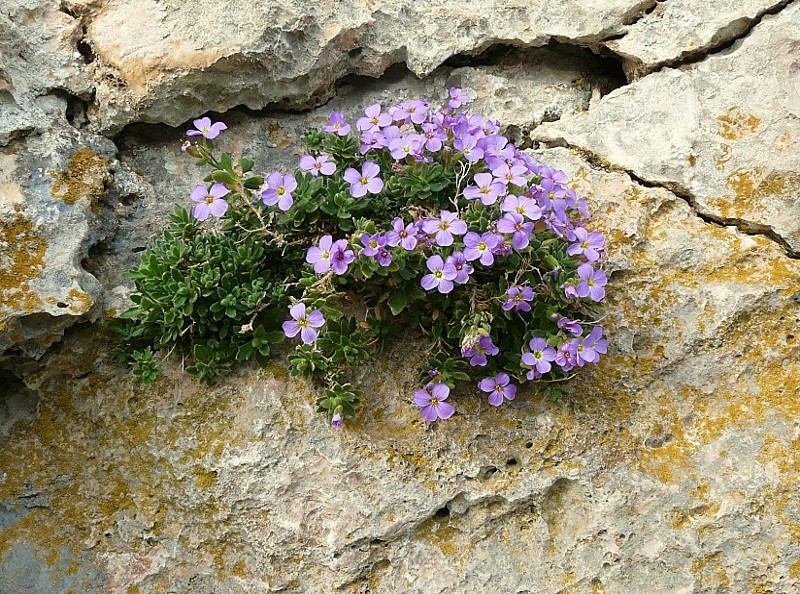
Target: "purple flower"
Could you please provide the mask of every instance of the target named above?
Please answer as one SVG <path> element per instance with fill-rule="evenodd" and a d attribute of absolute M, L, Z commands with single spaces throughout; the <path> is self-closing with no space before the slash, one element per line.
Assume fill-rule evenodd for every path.
<path fill-rule="evenodd" d="M 342 275 L 346 272 L 348 267 L 355 259 L 355 254 L 353 250 L 348 249 L 348 242 L 344 238 L 332 243 L 330 260 L 332 269 L 336 275 Z"/>
<path fill-rule="evenodd" d="M 506 212 L 502 218 L 497 221 L 497 229 L 500 233 L 509 234 L 513 233 L 512 240 L 512 244 L 515 249 L 520 250 L 525 248 L 529 245 L 532 232 L 533 232 L 534 223 L 525 221 L 522 216 L 514 212 Z"/>
<path fill-rule="evenodd" d="M 524 186 L 527 180 L 524 176 L 527 168 L 523 165 L 516 165 L 510 166 L 504 163 L 491 171 L 492 175 L 506 185 L 511 184 L 518 186 Z"/>
<path fill-rule="evenodd" d="M 466 160 L 472 163 L 479 161 L 484 155 L 483 149 L 477 146 L 478 140 L 475 136 L 469 135 L 464 135 L 456 138 L 453 147 L 458 151 L 462 152 Z"/>
<path fill-rule="evenodd" d="M 417 124 L 421 124 L 427 119 L 427 110 L 428 106 L 426 102 L 421 100 L 413 100 L 415 101 L 405 102 L 390 110 L 394 121 Z"/>
<path fill-rule="evenodd" d="M 570 320 L 565 317 L 561 317 L 557 322 L 557 326 L 568 331 L 575 336 L 580 336 L 582 333 L 582 328 L 577 320 Z"/>
<path fill-rule="evenodd" d="M 420 153 L 422 145 L 422 136 L 415 134 L 408 134 L 399 138 L 392 139 L 389 143 L 388 147 L 393 158 L 398 161 L 402 160 L 409 156 L 415 156 Z"/>
<path fill-rule="evenodd" d="M 414 249 L 417 244 L 417 240 L 416 236 L 417 230 L 415 224 L 411 223 L 406 226 L 400 217 L 396 217 L 392 222 L 393 229 L 385 234 L 387 245 L 394 247 L 400 245 L 405 249 L 409 251 Z"/>
<path fill-rule="evenodd" d="M 440 246 L 449 246 L 453 244 L 453 235 L 464 235 L 467 231 L 467 223 L 459 219 L 457 214 L 444 210 L 440 212 L 440 219 L 428 219 L 424 221 L 422 227 L 426 234 L 430 234 L 435 233 L 435 243 Z"/>
<path fill-rule="evenodd" d="M 205 117 L 194 120 L 193 123 L 196 129 L 187 130 L 186 135 L 191 136 L 198 136 L 202 135 L 205 138 L 210 140 L 216 138 L 222 131 L 227 129 L 227 126 L 221 122 L 212 123 L 209 117 Z"/>
<path fill-rule="evenodd" d="M 555 360 L 556 355 L 556 351 L 553 347 L 547 346 L 545 339 L 541 338 L 532 338 L 529 343 L 532 352 L 523 353 L 521 360 L 522 364 L 530 367 L 542 374 L 549 372 L 551 369 L 551 362 Z"/>
<path fill-rule="evenodd" d="M 267 179 L 267 188 L 260 194 L 265 205 L 272 206 L 277 203 L 280 210 L 285 211 L 289 210 L 293 203 L 292 193 L 297 187 L 297 182 L 292 175 L 284 175 L 276 171 L 271 174 Z"/>
<path fill-rule="evenodd" d="M 198 183 L 190 195 L 190 198 L 196 203 L 192 211 L 193 217 L 202 222 L 207 219 L 209 214 L 217 218 L 222 217 L 228 209 L 228 202 L 222 198 L 229 193 L 228 187 L 221 183 L 214 183 L 211 188 L 207 190 L 204 184 Z"/>
<path fill-rule="evenodd" d="M 465 94 L 463 92 L 460 88 L 454 87 L 449 88 L 449 99 L 447 103 L 447 107 L 451 109 L 456 109 L 461 106 L 472 102 L 471 98 Z"/>
<path fill-rule="evenodd" d="M 494 356 L 499 353 L 499 348 L 493 344 L 491 337 L 487 336 L 481 336 L 476 343 L 462 347 L 461 351 L 462 357 L 470 357 L 470 366 L 485 366 L 488 362 L 487 355 Z"/>
<path fill-rule="evenodd" d="M 371 132 L 368 131 L 361 134 L 359 138 L 362 143 L 359 149 L 360 154 L 365 155 L 370 149 L 379 149 L 388 146 L 388 141 L 383 133 L 379 131 Z"/>
<path fill-rule="evenodd" d="M 355 126 L 360 130 L 373 132 L 378 130 L 379 128 L 387 126 L 392 122 L 391 116 L 387 113 L 382 113 L 381 105 L 377 103 L 370 106 L 365 109 L 365 116 L 358 119 Z"/>
<path fill-rule="evenodd" d="M 445 263 L 440 255 L 433 255 L 427 259 L 426 264 L 431 273 L 422 277 L 421 282 L 422 287 L 427 291 L 437 288 L 440 293 L 448 293 L 452 290 L 454 286 L 453 282 L 457 275 L 454 265 L 451 263 Z"/>
<path fill-rule="evenodd" d="M 474 270 L 472 266 L 467 261 L 464 255 L 461 251 L 454 251 L 451 256 L 448 256 L 446 260 L 446 264 L 452 264 L 456 271 L 456 276 L 454 280 L 455 284 L 465 284 L 469 281 L 470 275 Z"/>
<path fill-rule="evenodd" d="M 341 427 L 343 418 L 342 419 L 342 414 L 339 412 L 335 412 L 331 420 L 331 427 L 337 428 Z"/>
<path fill-rule="evenodd" d="M 578 339 L 573 338 L 572 340 L 561 344 L 556 354 L 555 361 L 564 371 L 569 371 L 574 368 L 577 357 L 577 348 L 579 343 Z"/>
<path fill-rule="evenodd" d="M 333 161 L 329 161 L 329 156 L 324 154 L 315 158 L 310 155 L 306 155 L 301 158 L 299 165 L 301 170 L 309 171 L 316 179 L 320 174 L 325 175 L 332 175 L 336 170 L 336 165 Z"/>
<path fill-rule="evenodd" d="M 506 194 L 506 186 L 500 182 L 495 180 L 490 173 L 479 173 L 474 176 L 475 185 L 468 186 L 463 190 L 464 197 L 468 200 L 480 199 L 483 204 L 488 206 L 494 204 L 499 197 Z"/>
<path fill-rule="evenodd" d="M 430 383 L 423 389 L 417 390 L 413 397 L 414 403 L 421 408 L 421 414 L 424 419 L 431 422 L 441 419 L 445 420 L 451 417 L 454 413 L 454 407 L 445 401 L 449 396 L 450 389 L 446 384 L 440 383 Z"/>
<path fill-rule="evenodd" d="M 329 119 L 330 125 L 324 127 L 323 130 L 329 133 L 335 133 L 340 136 L 347 136 L 351 129 L 350 125 L 345 122 L 343 113 L 339 112 L 332 112 Z"/>
<path fill-rule="evenodd" d="M 314 271 L 318 274 L 324 274 L 330 269 L 331 265 L 332 235 L 325 235 L 320 240 L 319 246 L 313 246 L 308 249 L 306 257 L 306 262 L 313 265 Z"/>
<path fill-rule="evenodd" d="M 607 278 L 603 270 L 595 270 L 590 263 L 585 263 L 578 266 L 577 273 L 581 280 L 575 289 L 577 296 L 583 298 L 588 296 L 593 300 L 597 302 L 601 301 L 605 295 L 605 287 L 607 283 Z"/>
<path fill-rule="evenodd" d="M 290 309 L 290 314 L 292 319 L 284 322 L 282 326 L 284 332 L 287 337 L 291 338 L 300 333 L 303 344 L 310 344 L 316 341 L 318 334 L 316 330 L 324 325 L 325 321 L 324 317 L 321 311 L 317 310 L 306 312 L 306 307 L 304 303 L 300 302 L 293 305 Z"/>
<path fill-rule="evenodd" d="M 503 303 L 502 309 L 506 311 L 513 309 L 517 311 L 527 312 L 531 311 L 531 307 L 527 302 L 532 301 L 536 294 L 529 286 L 520 287 L 518 286 L 512 286 L 507 290 L 508 300 Z"/>
<path fill-rule="evenodd" d="M 464 256 L 469 261 L 473 261 L 477 259 L 485 266 L 491 266 L 494 262 L 494 258 L 493 249 L 499 244 L 499 238 L 494 233 L 486 232 L 481 235 L 474 232 L 468 232 L 464 237 Z"/>
<path fill-rule="evenodd" d="M 365 248 L 360 252 L 366 256 L 372 257 L 382 266 L 387 266 L 391 264 L 392 258 L 391 254 L 385 247 L 387 243 L 385 237 L 377 234 L 371 236 L 365 233 L 360 239 Z"/>
<path fill-rule="evenodd" d="M 423 131 L 424 147 L 431 152 L 438 152 L 442 147 L 443 143 L 447 138 L 446 134 L 437 126 L 431 123 L 423 123 L 422 126 Z"/>
<path fill-rule="evenodd" d="M 361 252 L 363 255 L 372 257 L 376 255 L 381 247 L 386 246 L 386 239 L 379 234 L 371 235 L 363 233 L 360 238 L 362 245 L 363 243 L 364 248 Z"/>
<path fill-rule="evenodd" d="M 507 195 L 501 206 L 501 210 L 505 212 L 513 212 L 534 221 L 539 220 L 542 216 L 542 209 L 538 206 L 534 200 L 526 196 Z"/>
<path fill-rule="evenodd" d="M 392 261 L 392 253 L 383 246 L 374 257 L 380 266 L 386 267 L 390 265 Z"/>
<path fill-rule="evenodd" d="M 510 383 L 510 379 L 507 373 L 501 372 L 493 378 L 484 378 L 478 384 L 478 388 L 482 391 L 489 393 L 488 402 L 493 406 L 500 406 L 506 400 L 514 400 L 518 386 Z"/>
<path fill-rule="evenodd" d="M 607 341 L 602 338 L 602 328 L 598 326 L 593 329 L 577 346 L 576 351 L 576 357 L 578 366 L 582 366 L 586 363 L 595 363 L 599 361 L 600 355 L 607 353 Z"/>
<path fill-rule="evenodd" d="M 589 262 L 597 261 L 600 256 L 598 252 L 602 251 L 604 247 L 604 238 L 602 234 L 598 232 L 588 232 L 584 227 L 577 227 L 568 233 L 568 238 L 575 242 L 568 247 L 567 252 L 570 255 L 584 255 Z"/>
<path fill-rule="evenodd" d="M 364 196 L 368 192 L 374 194 L 378 194 L 383 188 L 384 184 L 382 180 L 377 177 L 380 172 L 380 167 L 376 164 L 367 160 L 363 165 L 360 174 L 355 168 L 348 168 L 342 177 L 350 184 L 350 194 L 356 198 Z"/>

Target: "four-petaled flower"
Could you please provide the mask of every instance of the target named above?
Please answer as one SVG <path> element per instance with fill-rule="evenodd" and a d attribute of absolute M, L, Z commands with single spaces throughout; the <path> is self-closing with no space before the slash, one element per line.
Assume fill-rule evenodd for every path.
<path fill-rule="evenodd" d="M 465 244 L 464 256 L 469 261 L 478 260 L 485 266 L 491 266 L 494 262 L 494 255 L 493 250 L 497 247 L 500 242 L 499 238 L 492 232 L 486 232 L 481 235 L 474 232 L 468 232 L 464 237 L 464 246 Z"/>
<path fill-rule="evenodd" d="M 435 243 L 440 246 L 449 246 L 453 244 L 453 235 L 464 235 L 467 231 L 467 223 L 459 219 L 457 214 L 444 210 L 440 212 L 440 219 L 428 219 L 423 222 L 422 230 L 429 234 L 435 233 Z"/>
<path fill-rule="evenodd" d="M 416 236 L 417 230 L 414 223 L 405 225 L 401 217 L 395 217 L 392 222 L 393 229 L 387 232 L 385 236 L 388 245 L 393 247 L 400 244 L 404 249 L 409 251 L 414 249 L 417 245 L 418 240 Z"/>
<path fill-rule="evenodd" d="M 346 136 L 350 133 L 351 126 L 345 122 L 343 113 L 339 112 L 332 112 L 329 119 L 330 124 L 322 129 L 326 132 L 333 133 L 343 137 Z"/>
<path fill-rule="evenodd" d="M 527 312 L 531 311 L 531 307 L 528 302 L 533 300 L 536 294 L 528 285 L 521 287 L 516 285 L 509 288 L 506 293 L 508 298 L 502 305 L 502 309 L 505 311 L 509 311 L 512 309 L 516 309 L 516 311 Z"/>
<path fill-rule="evenodd" d="M 187 130 L 186 135 L 191 136 L 202 136 L 205 138 L 210 140 L 216 138 L 223 131 L 227 129 L 227 126 L 221 122 L 212 123 L 209 117 L 204 117 L 192 121 L 196 129 L 191 129 Z"/>
<path fill-rule="evenodd" d="M 568 247 L 567 253 L 570 255 L 583 255 L 590 262 L 598 260 L 600 256 L 599 252 L 603 251 L 604 245 L 604 239 L 602 234 L 598 232 L 588 232 L 584 227 L 577 227 L 568 233 L 568 238 L 575 242 Z"/>
<path fill-rule="evenodd" d="M 366 108 L 364 112 L 365 116 L 358 119 L 356 123 L 356 126 L 359 130 L 372 132 L 391 124 L 392 120 L 391 116 L 387 113 L 382 113 L 381 105 L 377 103 Z"/>
<path fill-rule="evenodd" d="M 605 295 L 605 287 L 607 283 L 607 278 L 604 270 L 595 270 L 592 265 L 588 263 L 584 263 L 579 266 L 577 270 L 578 275 L 581 280 L 575 289 L 577 296 L 583 298 L 588 296 L 593 300 L 597 302 L 601 301 Z"/>
<path fill-rule="evenodd" d="M 360 173 L 355 168 L 348 168 L 342 177 L 350 184 L 350 194 L 356 198 L 364 196 L 368 192 L 374 194 L 380 193 L 384 185 L 382 180 L 377 177 L 380 172 L 380 167 L 376 164 L 367 160 L 363 165 Z"/>
<path fill-rule="evenodd" d="M 484 378 L 478 384 L 478 388 L 484 392 L 489 393 L 488 402 L 493 406 L 500 406 L 506 400 L 512 400 L 516 397 L 517 386 L 510 383 L 510 378 L 507 373 L 501 372 L 493 378 Z"/>
<path fill-rule="evenodd" d="M 448 419 L 454 414 L 455 410 L 453 406 L 445 401 L 449 396 L 450 389 L 446 384 L 440 383 L 428 383 L 424 389 L 420 389 L 415 392 L 413 398 L 414 403 L 421 408 L 421 416 L 428 421 L 433 422 L 439 419 Z"/>
<path fill-rule="evenodd" d="M 308 249 L 306 257 L 306 262 L 313 265 L 314 271 L 318 274 L 323 274 L 333 269 L 334 273 L 338 275 L 344 274 L 347 269 L 348 265 L 354 261 L 355 257 L 353 250 L 349 250 L 347 240 L 341 239 L 334 242 L 330 235 L 325 235 L 320 240 L 319 246 L 313 246 Z"/>
<path fill-rule="evenodd" d="M 216 183 L 208 190 L 203 183 L 198 183 L 189 197 L 196 203 L 192 211 L 194 218 L 200 221 L 204 221 L 208 218 L 209 214 L 217 218 L 223 217 L 228 208 L 228 203 L 223 197 L 229 193 L 228 187 L 221 183 Z"/>
<path fill-rule="evenodd" d="M 269 175 L 267 179 L 267 188 L 260 194 L 265 205 L 270 206 L 277 204 L 279 209 L 286 212 L 292 206 L 293 202 L 292 192 L 297 188 L 297 182 L 292 175 L 285 175 L 276 171 Z"/>
<path fill-rule="evenodd" d="M 304 344 L 311 344 L 316 341 L 318 334 L 316 329 L 322 327 L 325 322 L 322 312 L 318 310 L 312 310 L 306 313 L 306 307 L 304 303 L 298 302 L 290 308 L 290 314 L 292 319 L 284 322 L 282 326 L 286 336 L 291 338 L 300 333 L 301 339 Z"/>
<path fill-rule="evenodd" d="M 336 165 L 333 161 L 329 161 L 329 156 L 324 154 L 315 158 L 309 154 L 302 157 L 299 164 L 300 168 L 311 173 L 312 176 L 316 178 L 321 174 L 324 175 L 332 175 L 336 170 Z"/>
<path fill-rule="evenodd" d="M 437 255 L 433 255 L 427 259 L 426 264 L 431 273 L 424 276 L 421 280 L 421 284 L 424 289 L 429 291 L 435 288 L 441 293 L 449 293 L 454 288 L 454 281 L 457 275 L 455 267 L 452 263 L 445 263 L 441 256 Z"/>
<path fill-rule="evenodd" d="M 479 173 L 474 176 L 475 185 L 468 186 L 463 190 L 464 197 L 468 200 L 472 200 L 479 199 L 484 205 L 489 206 L 495 203 L 498 198 L 506 194 L 506 186 L 502 183 L 494 178 L 490 173 Z"/>
<path fill-rule="evenodd" d="M 521 360 L 523 364 L 532 368 L 542 374 L 549 372 L 551 369 L 551 362 L 555 360 L 556 356 L 556 350 L 552 347 L 548 346 L 544 338 L 532 338 L 529 343 L 531 351 L 523 354 Z"/>

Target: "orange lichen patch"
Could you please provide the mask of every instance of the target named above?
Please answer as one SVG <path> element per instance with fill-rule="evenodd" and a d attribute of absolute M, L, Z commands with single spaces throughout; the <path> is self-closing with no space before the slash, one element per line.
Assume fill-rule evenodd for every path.
<path fill-rule="evenodd" d="M 243 446 L 252 423 L 237 420 L 242 398 L 232 389 L 223 394 L 194 382 L 177 370 L 168 370 L 167 376 L 146 389 L 128 374 L 100 362 L 110 345 L 100 341 L 94 326 L 74 336 L 88 346 L 65 348 L 53 363 L 56 369 L 90 370 L 89 374 L 74 380 L 45 370 L 34 379 L 41 395 L 38 416 L 30 425 L 15 424 L 0 448 L 0 466 L 5 474 L 0 482 L 0 500 L 11 505 L 31 489 L 44 493 L 50 507 L 31 509 L 23 519 L 0 529 L 0 558 L 19 541 L 32 544 L 42 562 L 52 567 L 63 550 L 71 551 L 74 558 L 83 555 L 87 546 L 100 553 L 119 544 L 115 539 L 102 537 L 105 531 L 116 534 L 115 526 L 120 514 L 132 515 L 148 526 L 151 534 L 168 538 L 179 532 L 181 526 L 201 519 L 211 525 L 226 521 L 220 518 L 218 500 L 213 494 L 216 478 L 215 472 L 195 472 L 220 456 L 226 448 Z M 180 383 L 169 379 L 180 374 Z M 89 456 L 87 443 L 92 444 Z"/>
<path fill-rule="evenodd" d="M 670 441 L 661 447 L 651 448 L 642 447 L 639 454 L 639 465 L 642 471 L 659 479 L 662 483 L 669 484 L 679 483 L 684 480 L 691 477 L 691 470 L 694 466 L 692 459 L 695 449 L 694 445 L 687 441 L 681 419 L 673 418 L 669 426 Z M 668 419 L 670 415 L 670 406 L 663 406 L 657 417 Z"/>
<path fill-rule="evenodd" d="M 275 122 L 267 124 L 267 129 L 269 133 L 268 142 L 275 145 L 278 148 L 284 149 L 294 144 L 296 141 L 279 123 Z"/>
<path fill-rule="evenodd" d="M 737 107 L 731 107 L 728 112 L 717 117 L 720 127 L 719 135 L 727 140 L 737 140 L 755 133 L 761 125 L 762 121 L 754 115 L 743 114 Z"/>
<path fill-rule="evenodd" d="M 70 312 L 80 314 L 85 313 L 90 310 L 94 302 L 90 295 L 84 292 L 75 289 L 71 289 L 67 294 Z"/>
<path fill-rule="evenodd" d="M 21 214 L 17 213 L 8 221 L 0 223 L 0 315 L 7 314 L 11 311 L 18 310 L 30 312 L 38 308 L 42 303 L 38 295 L 30 291 L 28 281 L 37 277 L 45 270 L 44 257 L 48 244 L 31 221 Z"/>
<path fill-rule="evenodd" d="M 694 559 L 691 566 L 691 572 L 697 580 L 698 586 L 704 590 L 725 591 L 730 587 L 730 580 L 724 566 L 723 567 L 719 552 L 711 555 Z"/>
<path fill-rule="evenodd" d="M 730 145 L 724 144 L 724 143 L 719 145 L 720 153 L 714 160 L 717 171 L 722 171 L 725 169 L 725 165 L 730 161 L 732 157 L 732 153 Z"/>
<path fill-rule="evenodd" d="M 80 148 L 69 158 L 66 170 L 50 172 L 54 180 L 51 190 L 51 197 L 63 200 L 67 204 L 73 204 L 82 198 L 87 198 L 94 204 L 105 196 L 105 186 L 109 169 L 109 159 L 87 148 Z"/>
<path fill-rule="evenodd" d="M 726 181 L 726 186 L 734 193 L 731 195 L 714 197 L 708 200 L 710 206 L 720 212 L 722 216 L 730 218 L 752 218 L 763 214 L 768 201 L 776 199 L 787 204 L 793 204 L 800 191 L 800 174 L 793 172 L 780 172 L 774 171 L 765 175 L 763 167 L 749 168 L 739 168 L 730 173 Z"/>

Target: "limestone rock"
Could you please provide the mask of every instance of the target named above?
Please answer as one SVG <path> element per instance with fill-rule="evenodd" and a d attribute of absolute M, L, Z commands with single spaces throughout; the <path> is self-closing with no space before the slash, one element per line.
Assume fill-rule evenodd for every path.
<path fill-rule="evenodd" d="M 46 109 L 37 105 L 37 98 L 50 93 L 55 89 L 88 99 L 91 91 L 91 85 L 83 69 L 84 61 L 77 49 L 77 44 L 82 34 L 81 25 L 79 21 L 60 9 L 59 0 L 4 0 L 0 16 L 0 29 L 3 33 L 0 37 L 0 147 L 6 144 L 12 139 L 30 131 L 45 129 L 49 124 Z"/>
<path fill-rule="evenodd" d="M 584 148 L 650 182 L 667 185 L 691 196 L 700 211 L 726 223 L 735 223 L 750 231 L 776 233 L 793 253 L 800 253 L 800 176 L 800 118 L 793 112 L 795 101 L 796 63 L 800 54 L 800 6 L 792 4 L 775 16 L 767 16 L 751 34 L 725 53 L 712 56 L 686 69 L 661 71 L 607 95 L 590 110 L 538 128 L 533 136 L 538 140 L 568 144 Z"/>
<path fill-rule="evenodd" d="M 648 73 L 666 64 L 700 56 L 705 52 L 719 47 L 743 34 L 761 16 L 786 4 L 786 0 L 752 0 L 745 2 L 738 0 L 712 0 L 705 2 L 695 2 L 691 0 L 658 0 L 648 12 L 625 29 L 623 38 L 604 42 L 608 48 L 628 60 L 627 69 L 635 76 Z"/>
<path fill-rule="evenodd" d="M 403 62 L 418 76 L 428 75 L 454 54 L 477 54 L 493 45 L 540 46 L 555 38 L 589 46 L 620 30 L 623 23 L 640 12 L 649 2 L 633 0 L 612 0 L 589 6 L 577 1 L 533 4 L 507 0 L 481 5 L 465 0 L 439 0 L 421 5 L 395 1 L 378 3 L 365 0 L 331 1 L 309 3 L 244 0 L 233 11 L 227 5 L 195 1 L 122 0 L 104 3 L 87 18 L 87 41 L 98 58 L 90 65 L 98 96 L 91 117 L 100 130 L 115 132 L 132 121 L 161 122 L 174 126 L 186 121 L 188 115 L 211 111 L 222 112 L 240 104 L 255 109 L 274 104 L 296 108 L 316 105 L 331 97 L 336 81 L 348 74 L 378 76 L 393 64 Z"/>
<path fill-rule="evenodd" d="M 88 312 L 101 293 L 100 284 L 80 266 L 91 245 L 102 236 L 95 213 L 111 181 L 111 160 L 116 150 L 107 139 L 77 132 L 62 120 L 65 106 L 64 101 L 49 97 L 51 128 L 39 135 L 15 141 L 0 151 L 0 258 L 2 265 L 0 289 L 0 353 L 13 346 L 36 358 L 60 335 L 64 328 Z"/>

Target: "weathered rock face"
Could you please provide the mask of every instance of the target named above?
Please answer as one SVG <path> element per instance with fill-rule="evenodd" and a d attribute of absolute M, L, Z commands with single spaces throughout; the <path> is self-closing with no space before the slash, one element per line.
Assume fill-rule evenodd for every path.
<path fill-rule="evenodd" d="M 768 17 L 732 50 L 680 70 L 666 69 L 625 87 L 604 98 L 593 109 L 540 128 L 535 135 L 538 140 L 564 142 L 590 151 L 652 183 L 666 184 L 691 198 L 701 212 L 719 221 L 753 231 L 769 231 L 779 238 L 794 255 L 800 253 L 800 122 L 800 117 L 794 112 L 796 73 L 800 52 L 800 6 L 792 4 L 777 15 Z"/>
<path fill-rule="evenodd" d="M 9 140 L 29 132 L 46 129 L 50 122 L 49 105 L 38 105 L 38 99 L 57 89 L 85 99 L 89 98 L 92 86 L 82 69 L 84 62 L 77 48 L 82 35 L 80 22 L 59 9 L 59 2 L 55 0 L 5 0 L 0 15 L 0 76 L 0 146 L 7 144 Z"/>
<path fill-rule="evenodd" d="M 299 106 L 332 95 L 325 107 L 304 113 L 228 111 L 221 116 L 230 128 L 219 141 L 235 153 L 247 150 L 266 171 L 295 165 L 301 132 L 337 109 L 353 119 L 365 105 L 420 96 L 439 98 L 455 83 L 477 96 L 474 112 L 502 119 L 514 136 L 546 143 L 531 154 L 567 172 L 608 238 L 610 352 L 603 362 L 566 384 L 566 397 L 555 405 L 531 390 L 496 410 L 476 394 L 459 396 L 453 421 L 430 426 L 410 402 L 415 354 L 400 344 L 359 372 L 370 402 L 360 419 L 339 431 L 328 429 L 314 411 L 314 395 L 277 360 L 265 369 L 244 366 L 212 388 L 193 382 L 176 367 L 147 390 L 116 365 L 104 322 L 76 325 L 35 371 L 0 374 L 0 447 L 0 592 L 254 593 L 647 592 L 796 592 L 800 587 L 799 407 L 800 274 L 791 175 L 797 169 L 800 49 L 798 4 L 712 2 L 689 10 L 686 3 L 606 3 L 590 9 L 563 2 L 511 11 L 511 3 L 498 3 L 496 20 L 458 2 L 401 9 L 392 3 L 245 6 L 222 49 L 214 28 L 226 8 L 209 2 L 198 20 L 196 4 L 71 1 L 64 4 L 82 20 L 97 57 L 87 68 L 98 91 L 87 115 L 97 129 L 113 130 L 133 121 L 182 123 L 180 130 L 137 123 L 111 141 L 64 123 L 65 100 L 45 95 L 49 123 L 0 149 L 0 260 L 13 291 L 0 287 L 7 325 L 0 338 L 37 357 L 64 325 L 88 316 L 66 299 L 73 288 L 96 303 L 89 316 L 124 306 L 127 285 L 121 276 L 177 201 L 183 202 L 201 173 L 179 149 L 185 123 L 207 110 L 288 100 Z M 456 53 L 475 53 L 496 42 L 536 46 L 550 39 L 608 46 L 637 58 L 613 68 L 583 50 L 557 47 L 501 52 L 438 66 Z M 627 86 L 617 75 L 623 66 L 642 73 L 687 56 L 693 64 L 650 74 Z M 703 58 L 696 51 L 746 27 L 754 30 L 723 53 Z M 341 76 L 352 71 L 376 75 L 406 58 L 411 72 L 396 67 L 377 80 Z M 672 31 L 681 14 L 697 23 L 696 38 Z M 727 185 L 738 170 L 750 171 L 751 191 Z M 32 318 L 11 297 L 37 301 Z M 20 330 L 38 318 L 43 334 Z"/>
<path fill-rule="evenodd" d="M 111 180 L 111 159 L 115 151 L 113 144 L 105 138 L 80 133 L 62 121 L 65 101 L 50 97 L 53 127 L 39 135 L 15 141 L 0 150 L 0 261 L 0 353 L 13 346 L 36 358 L 79 316 L 87 313 L 102 293 L 99 283 L 80 266 L 90 246 L 98 241 L 101 232 L 95 212 L 106 197 L 106 187 Z"/>

